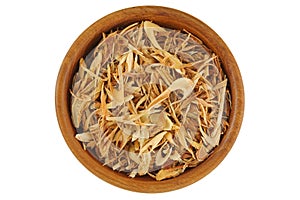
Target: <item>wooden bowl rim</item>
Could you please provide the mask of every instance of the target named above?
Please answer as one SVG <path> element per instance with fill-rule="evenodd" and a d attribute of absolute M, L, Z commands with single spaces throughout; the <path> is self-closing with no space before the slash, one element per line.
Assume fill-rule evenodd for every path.
<path fill-rule="evenodd" d="M 199 180 L 208 174 L 222 162 L 232 147 L 238 135 L 242 122 L 244 110 L 244 92 L 242 78 L 237 64 L 232 54 L 227 46 L 224 42 L 213 30 L 200 20 L 184 12 L 171 8 L 156 6 L 140 6 L 123 9 L 112 13 L 98 20 L 84 31 L 74 42 L 67 53 L 63 61 L 57 78 L 55 96 L 55 105 L 58 122 L 63 136 L 70 149 L 78 160 L 89 170 L 95 175 L 105 181 L 120 188 L 138 192 L 154 193 L 171 191 L 185 187 Z M 211 156 L 198 166 L 188 170 L 178 177 L 162 181 L 157 181 L 153 180 L 148 177 L 137 177 L 132 179 L 121 173 L 114 171 L 107 167 L 102 165 L 87 152 L 82 148 L 81 143 L 76 140 L 74 136 L 76 132 L 72 124 L 70 112 L 69 100 L 70 96 L 69 91 L 74 73 L 77 71 L 79 59 L 84 56 L 99 42 L 102 32 L 108 32 L 119 27 L 123 27 L 132 23 L 144 20 L 149 20 L 169 28 L 184 29 L 201 39 L 205 45 L 218 55 L 221 60 L 223 69 L 227 76 L 229 81 L 232 100 L 232 108 L 229 121 L 230 125 L 220 144 L 214 151 Z"/>

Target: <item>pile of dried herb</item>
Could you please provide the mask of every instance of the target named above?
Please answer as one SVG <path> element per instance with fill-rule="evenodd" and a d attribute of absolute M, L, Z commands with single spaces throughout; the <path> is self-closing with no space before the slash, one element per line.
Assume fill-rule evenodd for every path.
<path fill-rule="evenodd" d="M 76 138 L 82 142 L 84 148 L 103 164 L 119 171 L 126 173 L 131 177 L 147 175 L 157 180 L 161 180 L 178 176 L 187 168 L 194 167 L 206 159 L 220 142 L 221 136 L 227 129 L 231 102 L 226 78 L 222 71 L 218 57 L 203 45 L 201 41 L 188 32 L 164 28 L 149 21 L 131 24 L 125 29 L 102 35 L 102 39 L 95 49 L 88 55 L 80 60 L 78 72 L 75 74 L 71 91 L 71 110 L 73 123 L 77 130 Z"/>

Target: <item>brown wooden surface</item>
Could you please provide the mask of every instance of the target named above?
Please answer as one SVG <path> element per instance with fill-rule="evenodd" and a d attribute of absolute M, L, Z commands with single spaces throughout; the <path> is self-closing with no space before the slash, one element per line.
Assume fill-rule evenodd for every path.
<path fill-rule="evenodd" d="M 201 179 L 213 170 L 225 157 L 230 150 L 236 139 L 242 122 L 244 107 L 244 92 L 242 80 L 236 61 L 228 48 L 221 38 L 211 29 L 204 23 L 190 15 L 177 10 L 163 7 L 148 6 L 130 8 L 118 11 L 108 15 L 97 21 L 85 30 L 77 39 L 73 44 L 67 53 L 63 61 L 57 78 L 55 99 L 56 103 L 56 111 L 59 124 L 61 131 L 66 142 L 70 149 L 79 161 L 89 170 L 94 174 L 105 181 L 114 185 L 128 190 L 140 192 L 165 192 L 181 188 L 191 184 Z M 73 75 L 77 71 L 79 58 L 83 57 L 100 41 L 102 32 L 108 32 L 112 29 L 123 27 L 135 22 L 144 20 L 150 20 L 162 26 L 181 30 L 185 29 L 202 40 L 206 46 L 213 50 L 219 57 L 222 63 L 223 69 L 227 76 L 229 81 L 232 98 L 232 109 L 230 115 L 230 126 L 223 138 L 220 144 L 209 158 L 195 168 L 188 170 L 178 177 L 162 181 L 156 181 L 148 177 L 142 177 L 130 178 L 123 174 L 104 166 L 92 157 L 88 152 L 83 150 L 81 143 L 74 138 L 75 132 L 72 124 L 70 115 L 70 104 L 69 100 L 70 96 L 69 90 L 71 86 Z"/>

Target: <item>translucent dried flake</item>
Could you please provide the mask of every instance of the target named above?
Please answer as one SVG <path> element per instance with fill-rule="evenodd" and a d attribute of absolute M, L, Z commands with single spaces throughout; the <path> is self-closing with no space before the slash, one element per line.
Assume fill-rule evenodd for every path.
<path fill-rule="evenodd" d="M 163 166 L 165 162 L 169 159 L 173 149 L 168 143 L 165 143 L 165 144 L 161 146 L 157 153 L 155 160 L 155 164 L 158 166 Z"/>

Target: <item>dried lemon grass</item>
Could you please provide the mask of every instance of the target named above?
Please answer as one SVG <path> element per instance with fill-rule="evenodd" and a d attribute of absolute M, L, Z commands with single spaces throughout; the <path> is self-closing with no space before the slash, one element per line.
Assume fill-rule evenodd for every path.
<path fill-rule="evenodd" d="M 83 146 L 101 162 L 115 170 L 125 172 L 131 177 L 149 175 L 157 180 L 161 180 L 177 176 L 184 172 L 186 168 L 196 166 L 208 157 L 220 142 L 221 136 L 227 129 L 230 106 L 230 96 L 227 87 L 227 80 L 222 72 L 218 58 L 197 39 L 189 33 L 163 28 L 149 21 L 134 23 L 122 30 L 111 33 L 107 35 L 103 34 L 103 38 L 96 48 L 85 58 L 79 61 L 79 71 L 75 74 L 71 91 L 71 109 L 73 123 L 77 130 L 76 138 L 82 142 Z"/>

